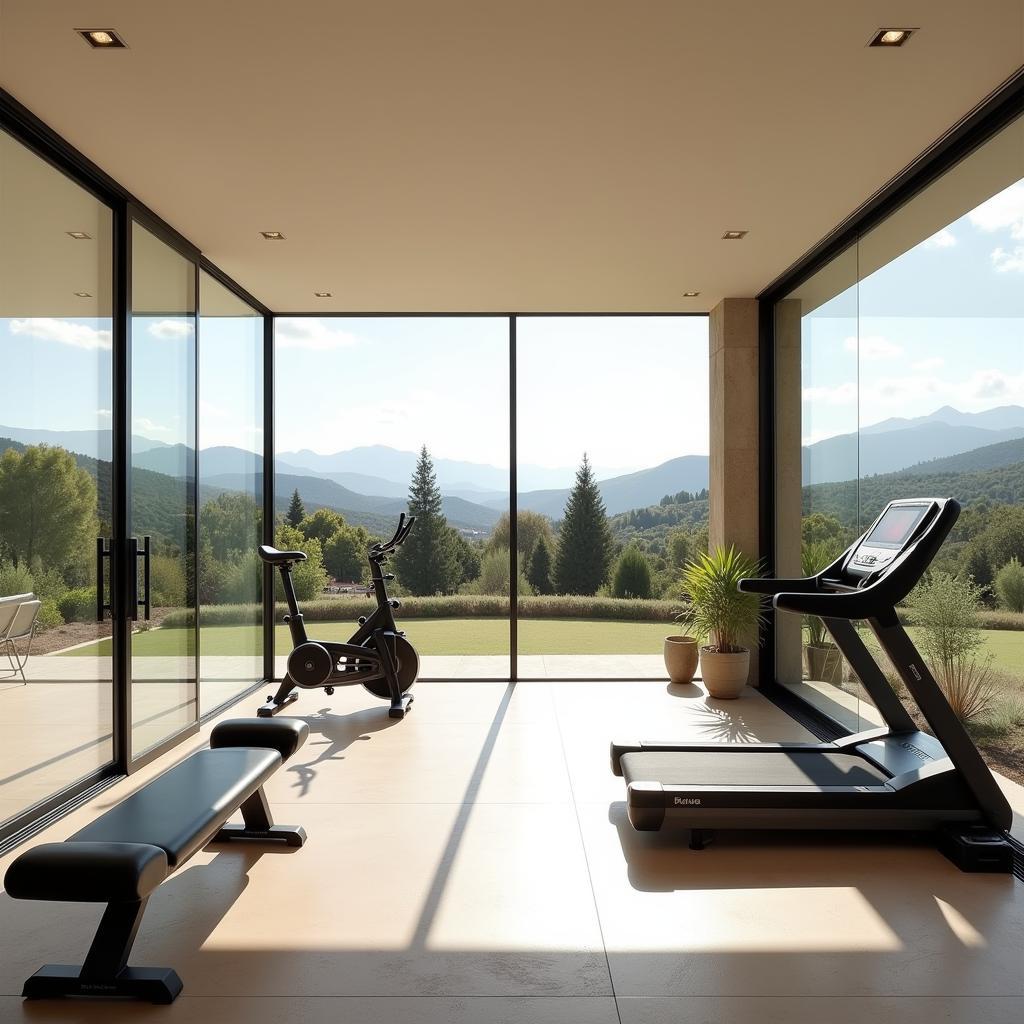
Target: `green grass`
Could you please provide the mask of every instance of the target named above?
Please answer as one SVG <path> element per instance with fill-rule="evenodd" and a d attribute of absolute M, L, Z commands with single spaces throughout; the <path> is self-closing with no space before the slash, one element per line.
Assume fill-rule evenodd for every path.
<path fill-rule="evenodd" d="M 519 623 L 519 654 L 661 654 L 663 636 L 676 631 L 674 624 L 575 619 L 521 619 Z M 506 619 L 418 619 L 405 622 L 409 637 L 422 655 L 501 655 L 509 652 L 509 625 Z M 220 626 L 203 629 L 202 652 L 205 656 L 251 654 L 258 631 L 254 626 Z M 985 630 L 985 651 L 992 653 L 995 667 L 1024 676 L 1024 631 Z M 184 651 L 184 630 L 162 627 L 134 636 L 133 652 L 140 656 L 174 656 Z M 339 623 L 319 622 L 308 624 L 312 638 L 343 640 L 350 636 L 355 625 L 348 621 Z M 65 656 L 110 655 L 110 639 L 68 652 Z M 291 646 L 286 626 L 276 626 L 276 653 L 287 654 Z"/>
<path fill-rule="evenodd" d="M 663 637 L 677 631 L 672 624 L 566 619 L 539 619 L 519 621 L 519 654 L 661 654 Z M 499 655 L 509 653 L 509 625 L 506 619 L 418 619 L 404 624 L 410 639 L 422 655 Z M 225 626 L 203 629 L 202 655 L 235 655 L 252 653 L 254 640 L 258 633 L 255 627 Z M 139 656 L 171 656 L 180 654 L 184 648 L 182 629 L 159 628 L 133 637 L 133 653 Z M 347 640 L 355 628 L 352 622 L 326 623 L 309 624 L 309 634 L 315 639 Z M 110 655 L 110 639 L 67 652 L 66 656 Z M 285 655 L 292 649 L 286 626 L 278 625 L 275 632 L 277 654 Z"/>

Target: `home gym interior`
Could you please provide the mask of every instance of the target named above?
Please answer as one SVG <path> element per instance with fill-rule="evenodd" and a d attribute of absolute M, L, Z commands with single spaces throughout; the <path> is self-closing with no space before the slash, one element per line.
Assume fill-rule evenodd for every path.
<path fill-rule="evenodd" d="M 4 0 L 0 8 L 0 897 L 0 1022 L 120 1020 L 625 1024 L 908 1020 L 1007 1024 L 1024 1019 L 1024 1 L 684 2 L 420 3 Z"/>

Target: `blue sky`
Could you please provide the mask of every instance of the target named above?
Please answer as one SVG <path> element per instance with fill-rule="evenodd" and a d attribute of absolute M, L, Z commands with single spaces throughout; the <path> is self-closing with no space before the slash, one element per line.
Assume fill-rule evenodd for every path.
<path fill-rule="evenodd" d="M 1009 404 L 1024 404 L 1024 180 L 1011 186 L 806 316 L 803 321 L 803 436 L 805 443 L 866 426 L 892 416 L 919 416 L 948 404 L 968 413 Z"/>

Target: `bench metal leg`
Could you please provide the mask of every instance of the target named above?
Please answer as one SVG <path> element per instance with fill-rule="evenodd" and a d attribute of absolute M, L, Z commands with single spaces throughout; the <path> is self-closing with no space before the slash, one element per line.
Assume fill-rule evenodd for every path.
<path fill-rule="evenodd" d="M 148 900 L 108 903 L 83 966 L 45 965 L 25 982 L 22 995 L 28 999 L 92 996 L 126 998 L 164 1004 L 172 1002 L 182 989 L 182 982 L 172 968 L 128 967 L 127 963 Z"/>
<path fill-rule="evenodd" d="M 222 827 L 210 842 L 226 842 L 236 839 L 259 840 L 257 841 L 280 840 L 292 847 L 300 847 L 305 843 L 307 836 L 302 826 L 274 825 L 272 813 L 262 786 L 241 804 L 241 812 L 244 824 L 229 823 Z"/>

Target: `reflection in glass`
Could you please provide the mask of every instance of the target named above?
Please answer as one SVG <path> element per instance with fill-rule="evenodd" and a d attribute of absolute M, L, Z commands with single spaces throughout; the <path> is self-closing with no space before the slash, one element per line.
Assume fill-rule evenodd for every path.
<path fill-rule="evenodd" d="M 112 666 L 109 622 L 96 622 L 96 540 L 111 535 L 111 210 L 11 138 L 0 131 L 0 636 L 15 636 L 16 655 L 0 643 L 0 716 L 4 724 L 4 741 L 0 749 L 0 822 L 11 818 L 109 763 L 112 758 Z M 72 230 L 87 237 L 71 238 Z"/>
<path fill-rule="evenodd" d="M 198 598 L 200 603 L 202 708 L 205 714 L 238 694 L 263 676 L 262 573 L 256 550 L 261 541 L 263 489 L 262 431 L 263 413 L 263 317 L 204 271 L 200 276 L 199 472 L 200 490 Z"/>
<path fill-rule="evenodd" d="M 195 608 L 196 602 L 196 333 L 195 266 L 140 225 L 132 223 L 131 387 L 132 407 L 130 537 L 151 537 L 150 573 L 152 613 L 147 620 L 141 606 L 131 642 L 132 674 L 131 722 L 133 755 L 137 756 L 194 722 L 198 717 Z"/>

